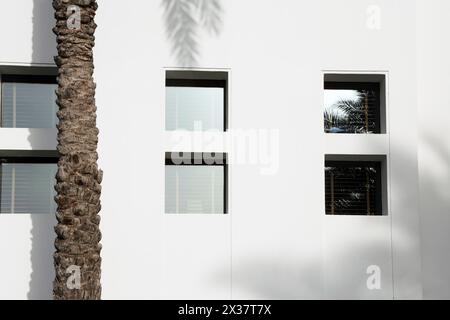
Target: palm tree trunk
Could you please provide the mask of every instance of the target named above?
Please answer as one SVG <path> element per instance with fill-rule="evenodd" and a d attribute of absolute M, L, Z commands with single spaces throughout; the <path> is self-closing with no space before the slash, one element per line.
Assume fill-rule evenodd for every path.
<path fill-rule="evenodd" d="M 97 153 L 98 131 L 96 124 L 95 85 L 93 81 L 93 53 L 95 24 L 94 20 L 97 4 L 95 0 L 53 0 L 53 6 L 55 11 L 56 25 L 53 30 L 57 37 L 57 45 L 58 55 L 55 59 L 58 71 L 57 103 L 59 107 L 58 142 L 57 149 L 60 155 L 55 188 L 57 192 L 55 199 L 58 206 L 56 216 L 58 222 L 55 228 L 56 236 L 55 245 L 56 251 L 54 255 L 55 277 L 53 293 L 55 299 L 101 299 L 100 272 L 101 262 L 100 253 L 101 249 L 99 224 L 100 198 L 102 174 L 97 165 Z M 76 5 L 81 14 L 80 28 L 68 27 L 68 6 Z"/>

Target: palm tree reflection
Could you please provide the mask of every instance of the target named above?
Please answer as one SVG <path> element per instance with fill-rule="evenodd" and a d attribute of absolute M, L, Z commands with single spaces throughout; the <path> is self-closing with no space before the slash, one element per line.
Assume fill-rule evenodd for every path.
<path fill-rule="evenodd" d="M 339 98 L 339 90 L 325 90 L 326 94 L 334 95 L 335 102 L 332 97 L 329 102 L 333 102 L 325 106 L 324 115 L 324 128 L 326 133 L 375 133 L 377 129 L 376 110 L 373 109 L 376 107 L 376 92 L 371 90 L 346 90 L 349 92 L 353 92 L 353 97 L 343 99 Z"/>

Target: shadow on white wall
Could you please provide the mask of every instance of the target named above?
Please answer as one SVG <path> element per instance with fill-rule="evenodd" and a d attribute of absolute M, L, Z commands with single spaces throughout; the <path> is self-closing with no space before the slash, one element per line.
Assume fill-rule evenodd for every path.
<path fill-rule="evenodd" d="M 31 214 L 32 227 L 31 232 L 31 251 L 30 255 L 32 271 L 29 286 L 28 299 L 52 299 L 52 284 L 54 279 L 53 260 L 54 244 L 55 234 L 53 228 L 56 222 L 55 213 L 49 214 Z M 32 63 L 39 64 L 53 62 L 53 56 L 56 49 L 56 39 L 52 29 L 55 23 L 52 5 L 52 1 L 46 0 L 33 0 L 33 11 L 32 22 L 33 26 L 32 39 Z M 32 149 L 37 148 L 43 143 L 36 134 L 36 131 L 30 130 L 30 134 L 28 139 Z"/>
<path fill-rule="evenodd" d="M 201 28 L 211 35 L 215 36 L 220 34 L 223 22 L 222 16 L 224 12 L 221 0 L 194 0 L 190 1 L 182 0 L 162 0 L 161 5 L 163 7 L 164 13 L 166 31 L 166 35 L 171 44 L 172 52 L 180 66 L 192 67 L 196 65 L 200 56 L 199 32 Z"/>

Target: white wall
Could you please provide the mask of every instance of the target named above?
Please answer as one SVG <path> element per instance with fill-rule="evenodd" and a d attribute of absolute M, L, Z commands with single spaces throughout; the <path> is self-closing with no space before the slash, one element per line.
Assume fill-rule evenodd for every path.
<path fill-rule="evenodd" d="M 0 299 L 48 299 L 52 297 L 52 283 L 54 276 L 52 257 L 54 237 L 52 233 L 56 220 L 53 215 L 36 215 L 22 214 L 20 215 L 0 215 L 0 251 L 2 255 L 2 263 L 0 269 Z M 44 66 L 53 65 L 53 57 L 56 53 L 55 38 L 50 30 L 53 23 L 53 18 L 51 2 L 46 0 L 16 0 L 13 5 L 4 1 L 0 2 L 0 72 L 4 72 L 18 66 Z M 56 146 L 56 129 L 12 129 L 0 128 L 0 150 L 54 150 Z"/>
<path fill-rule="evenodd" d="M 433 269 L 444 246 L 438 251 L 429 251 L 438 239 L 430 236 L 435 227 L 434 220 L 425 221 L 422 246 L 425 273 L 422 280 L 419 223 L 417 149 L 417 87 L 422 88 L 416 73 L 416 8 L 410 0 L 275 1 L 271 0 L 224 1 L 223 26 L 219 36 L 201 32 L 197 42 L 200 55 L 193 67 L 228 71 L 230 79 L 230 129 L 277 129 L 279 134 L 278 154 L 279 170 L 275 175 L 262 175 L 258 166 L 230 165 L 229 215 L 164 215 L 164 153 L 173 147 L 173 139 L 164 130 L 165 69 L 181 68 L 167 40 L 160 1 L 137 0 L 124 11 L 122 1 L 99 0 L 95 53 L 100 165 L 105 172 L 102 192 L 103 298 L 193 298 L 382 298 L 422 298 L 422 282 L 429 296 L 448 296 L 448 285 L 442 287 L 430 276 L 433 270 L 444 274 L 445 268 Z M 367 141 L 346 136 L 327 136 L 323 133 L 322 102 L 323 71 L 337 72 L 376 72 L 388 76 L 388 133 Z M 389 169 L 389 215 L 380 217 L 330 217 L 324 215 L 324 155 L 334 153 L 387 154 Z M 50 0 L 22 0 L 15 4 L 0 2 L 0 64 L 49 64 L 54 53 Z M 27 298 L 27 283 L 32 267 L 26 254 L 16 255 L 31 248 L 29 216 L 0 216 L 0 230 L 16 230 L 13 242 L 11 232 L 0 232 L 2 259 L 18 261 L 14 276 L 7 281 L 0 276 L 0 297 Z M 381 290 L 368 290 L 365 284 L 367 266 L 377 264 L 383 273 Z M 379 5 L 381 16 L 380 30 L 367 28 L 367 7 Z M 434 160 L 421 158 L 421 178 L 427 178 Z M 431 19 L 438 7 L 421 3 L 429 12 L 420 16 L 423 23 Z M 435 198 L 421 179 L 421 199 L 432 202 Z M 421 119 L 421 151 L 425 132 L 432 127 L 431 121 L 425 122 Z M 437 142 L 444 144 L 443 126 L 432 131 Z M 40 3 L 42 18 L 33 20 L 33 2 Z M 420 97 L 436 91 L 436 87 L 428 86 L 418 91 Z M 434 217 L 445 219 L 444 210 L 435 205 Z M 436 186 L 444 186 L 449 181 L 435 175 Z M 39 28 L 40 41 L 36 41 L 33 21 Z M 0 142 L 13 133 L 0 131 Z M 14 40 L 9 30 L 2 25 L 15 26 Z M 439 99 L 435 106 L 444 110 L 445 102 Z M 424 74 L 427 66 L 419 64 L 419 75 Z M 51 267 L 46 265 L 48 271 L 47 278 L 52 279 Z M 433 51 L 424 50 L 421 54 L 431 56 Z M 441 225 L 441 235 L 449 229 Z M 8 138 L 6 144 L 16 142 Z"/>
<path fill-rule="evenodd" d="M 387 149 L 389 182 L 389 222 L 383 217 L 376 222 L 366 218 L 363 223 L 368 225 L 364 228 L 351 218 L 340 233 L 333 232 L 334 224 L 324 231 L 328 246 L 335 252 L 345 250 L 350 253 L 349 260 L 366 259 L 382 267 L 382 272 L 388 277 L 393 273 L 392 288 L 384 286 L 383 298 L 417 298 L 421 298 L 419 231 L 418 215 L 417 164 L 417 144 L 416 133 L 409 128 L 416 128 L 416 123 L 415 66 L 415 5 L 409 1 L 345 1 L 345 6 L 340 1 L 321 1 L 321 10 L 323 14 L 321 40 L 322 46 L 321 67 L 325 70 L 332 70 L 385 72 L 388 78 L 387 91 L 387 132 L 384 140 L 373 142 L 373 150 Z M 334 278 L 342 283 L 338 292 L 346 291 L 345 284 L 352 283 L 352 273 L 359 275 L 364 265 L 351 263 L 339 270 L 353 270 L 344 274 L 345 281 L 336 275 L 336 269 L 332 270 Z M 333 247 L 336 243 L 340 245 L 343 240 L 359 233 L 368 249 L 362 257 L 360 252 L 348 246 Z M 342 145 L 353 146 L 352 152 L 356 152 L 357 144 L 343 136 L 341 140 Z M 375 238 L 364 232 L 365 228 L 370 230 L 379 229 Z M 379 13 L 379 22 L 370 23 L 374 11 Z M 392 242 L 383 237 L 392 229 Z M 341 252 L 337 259 L 343 258 Z M 335 217 L 325 217 L 330 220 Z M 393 260 L 389 261 L 389 254 Z"/>
<path fill-rule="evenodd" d="M 0 32 L 2 41 L 1 46 L 1 55 L 0 60 L 2 64 L 31 64 L 29 63 L 40 64 L 53 63 L 53 56 L 56 54 L 55 37 L 48 27 L 53 27 L 53 9 L 49 0 L 22 0 L 15 1 L 13 5 L 4 1 L 0 5 L 0 18 L 2 29 Z"/>
<path fill-rule="evenodd" d="M 450 86 L 450 62 L 448 58 L 450 54 L 450 47 L 447 41 L 450 30 L 450 22 L 448 18 L 450 11 L 450 2 L 443 0 L 434 0 L 432 7 L 425 1 L 419 2 L 418 11 L 418 62 L 419 130 L 419 153 L 420 197 L 421 218 L 424 297 L 430 299 L 450 299 L 450 275 L 448 271 L 450 263 L 450 234 L 449 230 L 450 224 L 450 136 L 448 132 L 448 120 L 450 116 L 450 97 L 448 93 Z"/>
<path fill-rule="evenodd" d="M 346 1 L 345 9 L 335 2 L 260 1 L 224 1 L 224 25 L 220 36 L 214 38 L 202 33 L 198 43 L 201 56 L 193 67 L 230 70 L 230 129 L 279 129 L 279 172 L 272 176 L 263 176 L 256 167 L 232 165 L 230 169 L 230 214 L 226 216 L 176 216 L 163 214 L 164 179 L 162 158 L 165 152 L 173 149 L 164 132 L 164 68 L 180 68 L 164 35 L 164 24 L 160 4 L 140 1 L 128 13 L 130 24 L 117 24 L 112 18 L 120 9 L 120 3 L 111 2 L 99 10 L 96 55 L 98 88 L 99 120 L 102 131 L 100 149 L 102 166 L 105 170 L 104 205 L 104 242 L 112 241 L 103 251 L 105 297 L 125 296 L 179 298 L 309 298 L 326 297 L 371 298 L 421 298 L 421 290 L 417 192 L 417 139 L 411 138 L 407 126 L 416 127 L 416 113 L 407 112 L 416 108 L 416 96 L 408 94 L 415 85 L 415 56 L 410 54 L 415 48 L 415 8 L 401 3 L 379 2 L 382 13 L 382 30 L 374 31 L 366 28 L 366 9 L 373 1 Z M 337 146 L 324 142 L 322 115 L 322 74 L 323 70 L 344 71 L 375 71 L 390 74 L 389 118 L 396 125 L 368 151 L 387 150 L 390 168 L 390 213 L 379 219 L 323 216 L 323 156 Z M 365 287 L 366 269 L 372 263 L 382 268 L 382 290 L 370 291 Z M 133 229 L 137 239 L 126 241 L 116 235 L 119 224 L 124 229 Z M 400 34 L 404 45 L 394 54 L 385 49 L 395 45 Z M 136 212 L 140 223 L 120 217 L 126 212 Z M 102 75 L 110 74 L 111 65 L 116 65 L 114 76 L 100 82 Z M 129 154 L 129 171 L 124 171 L 123 153 Z M 136 259 L 146 275 L 135 273 Z M 132 107 L 134 112 L 124 114 L 120 106 Z M 403 25 L 397 23 L 397 15 L 403 15 Z M 150 31 L 132 37 L 138 29 Z M 143 242 L 146 251 L 133 246 Z M 139 40 L 139 50 L 130 51 Z M 348 141 L 337 141 L 342 145 L 349 145 Z M 117 197 L 127 199 L 118 204 Z M 133 290 L 116 290 L 132 286 Z M 114 117 L 121 110 L 122 118 Z M 113 149 L 108 141 L 116 142 Z"/>

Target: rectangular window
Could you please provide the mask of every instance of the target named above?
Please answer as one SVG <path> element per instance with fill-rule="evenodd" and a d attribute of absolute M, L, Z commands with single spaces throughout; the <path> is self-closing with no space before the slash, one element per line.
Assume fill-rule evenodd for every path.
<path fill-rule="evenodd" d="M 326 215 L 382 215 L 382 169 L 380 161 L 325 161 L 325 191 Z"/>
<path fill-rule="evenodd" d="M 58 109 L 56 103 L 56 96 L 55 91 L 57 87 L 55 76 L 44 76 L 2 75 L 1 78 L 1 126 L 7 128 L 55 128 L 57 121 L 57 117 L 56 113 Z"/>
<path fill-rule="evenodd" d="M 56 204 L 54 200 L 55 192 L 54 188 L 57 165 L 56 166 L 57 158 L 29 157 L 18 158 L 19 157 L 1 158 L 0 169 L 0 214 L 37 214 L 54 213 L 56 209 Z"/>
<path fill-rule="evenodd" d="M 381 133 L 381 88 L 379 82 L 356 82 L 324 81 L 324 129 L 326 133 Z"/>
<path fill-rule="evenodd" d="M 222 214 L 227 213 L 227 172 L 226 155 L 222 153 L 180 153 L 176 152 L 172 153 L 168 152 L 166 155 L 165 178 L 165 213 L 189 213 L 212 214 Z"/>
<path fill-rule="evenodd" d="M 193 79 L 166 79 L 166 130 L 180 130 L 199 131 L 214 130 L 225 131 L 226 129 L 227 80 Z"/>

